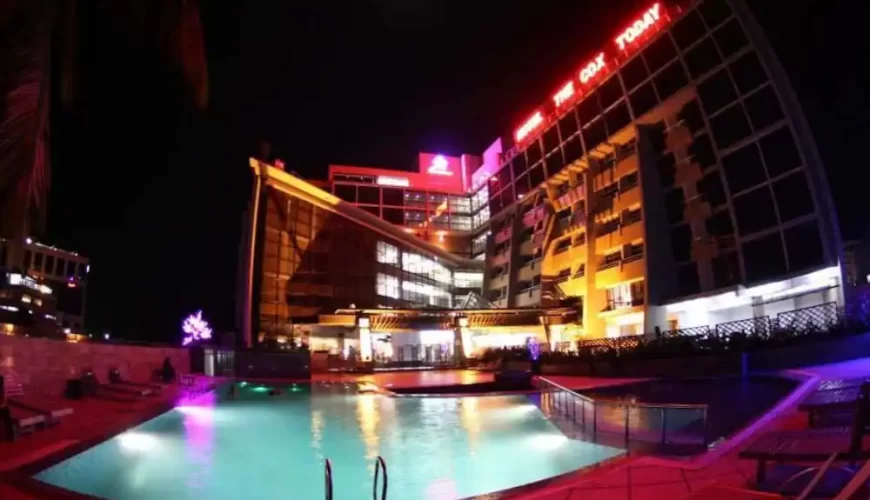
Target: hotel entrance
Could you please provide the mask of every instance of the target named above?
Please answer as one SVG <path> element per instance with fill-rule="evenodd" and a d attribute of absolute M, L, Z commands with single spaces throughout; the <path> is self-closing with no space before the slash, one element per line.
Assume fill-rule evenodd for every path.
<path fill-rule="evenodd" d="M 380 332 L 371 332 L 373 360 L 377 368 L 411 368 L 444 367 L 456 365 L 456 354 L 453 330 L 422 330 L 418 331 L 384 333 Z"/>

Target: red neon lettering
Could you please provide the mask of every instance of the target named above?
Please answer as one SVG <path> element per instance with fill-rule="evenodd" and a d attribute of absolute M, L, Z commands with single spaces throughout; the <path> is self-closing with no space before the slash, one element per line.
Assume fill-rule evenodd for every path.
<path fill-rule="evenodd" d="M 557 108 L 566 102 L 575 94 L 574 83 L 570 81 L 560 89 L 553 97 L 554 102 Z"/>
<path fill-rule="evenodd" d="M 522 126 L 517 129 L 515 133 L 515 137 L 517 142 L 521 141 L 539 126 L 543 123 L 544 119 L 542 113 L 538 111 L 528 119 Z"/>
<path fill-rule="evenodd" d="M 656 3 L 646 11 L 642 17 L 636 20 L 617 37 L 615 41 L 620 50 L 624 50 L 627 44 L 632 42 L 645 32 L 659 20 L 660 16 L 660 5 Z"/>
<path fill-rule="evenodd" d="M 580 81 L 585 84 L 597 74 L 600 70 L 604 68 L 605 64 L 604 59 L 605 55 L 602 51 L 594 60 L 589 63 L 581 70 L 580 75 Z"/>

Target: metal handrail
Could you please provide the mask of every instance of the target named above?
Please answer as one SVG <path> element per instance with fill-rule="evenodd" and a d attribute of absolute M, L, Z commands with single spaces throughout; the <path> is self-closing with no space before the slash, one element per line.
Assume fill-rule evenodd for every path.
<path fill-rule="evenodd" d="M 590 404 L 592 413 L 591 418 L 593 440 L 597 439 L 598 429 L 598 420 L 597 416 L 599 408 L 624 408 L 624 429 L 625 447 L 629 448 L 631 437 L 630 417 L 632 409 L 653 409 L 661 412 L 661 447 L 666 446 L 668 433 L 667 424 L 667 410 L 695 410 L 703 413 L 703 430 L 701 436 L 705 449 L 708 441 L 707 431 L 708 409 L 708 404 L 658 403 L 650 403 L 610 400 L 597 400 L 574 391 L 544 377 L 537 377 L 538 381 L 552 389 L 554 394 L 551 405 L 558 410 L 561 406 L 562 411 L 566 417 L 571 417 L 575 425 L 578 424 L 576 402 L 567 402 L 565 395 L 571 396 L 575 399 L 581 401 L 580 424 L 585 430 L 587 418 L 586 403 Z M 560 398 L 560 393 L 565 394 Z"/>
<path fill-rule="evenodd" d="M 333 490 L 332 469 L 330 460 L 326 458 L 325 465 L 325 496 L 326 500 L 333 500 Z"/>
<path fill-rule="evenodd" d="M 376 460 L 373 487 L 373 500 L 386 500 L 387 496 L 388 482 L 387 467 L 384 459 L 379 455 Z M 381 496 L 378 498 L 377 491 L 378 493 L 379 474 L 379 470 L 383 470 L 383 484 L 381 490 Z"/>

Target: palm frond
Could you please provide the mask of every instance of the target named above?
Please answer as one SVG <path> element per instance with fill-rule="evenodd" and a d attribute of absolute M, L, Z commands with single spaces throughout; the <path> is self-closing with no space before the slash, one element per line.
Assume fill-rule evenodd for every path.
<path fill-rule="evenodd" d="M 29 1 L 17 3 L 11 10 L 12 17 L 3 34 L 4 43 L 0 48 L 0 62 L 7 71 L 0 84 L 0 234 L 12 237 L 19 236 L 32 215 L 41 213 L 45 207 L 50 175 L 48 150 L 49 146 L 50 42 L 55 19 L 57 2 L 51 0 Z"/>

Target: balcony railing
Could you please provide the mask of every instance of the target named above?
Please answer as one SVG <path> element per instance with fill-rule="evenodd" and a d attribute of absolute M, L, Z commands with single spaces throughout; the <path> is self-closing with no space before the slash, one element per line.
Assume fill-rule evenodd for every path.
<path fill-rule="evenodd" d="M 621 299 L 614 299 L 608 300 L 607 307 L 602 311 L 604 312 L 633 307 L 639 306 L 644 304 L 644 297 L 633 297 L 635 298 Z"/>
<path fill-rule="evenodd" d="M 597 269 L 599 271 L 601 271 L 615 267 L 616 267 L 620 264 L 621 260 L 618 256 L 620 254 L 616 254 L 618 258 L 612 259 L 605 258 L 605 260 L 600 263 Z"/>
<path fill-rule="evenodd" d="M 634 253 L 633 253 L 623 258 L 622 263 L 624 264 L 642 259 L 644 255 L 642 251 Z"/>
<path fill-rule="evenodd" d="M 638 175 L 636 171 L 634 173 L 627 175 L 620 179 L 619 184 L 619 193 L 623 193 L 628 191 L 638 186 Z"/>
<path fill-rule="evenodd" d="M 638 209 L 639 210 L 628 211 L 623 213 L 622 218 L 622 226 L 628 226 L 632 224 L 636 223 L 642 220 L 642 211 Z"/>
<path fill-rule="evenodd" d="M 620 223 L 620 219 L 616 218 L 602 224 L 598 227 L 597 236 L 604 236 L 612 233 L 618 230 Z"/>

